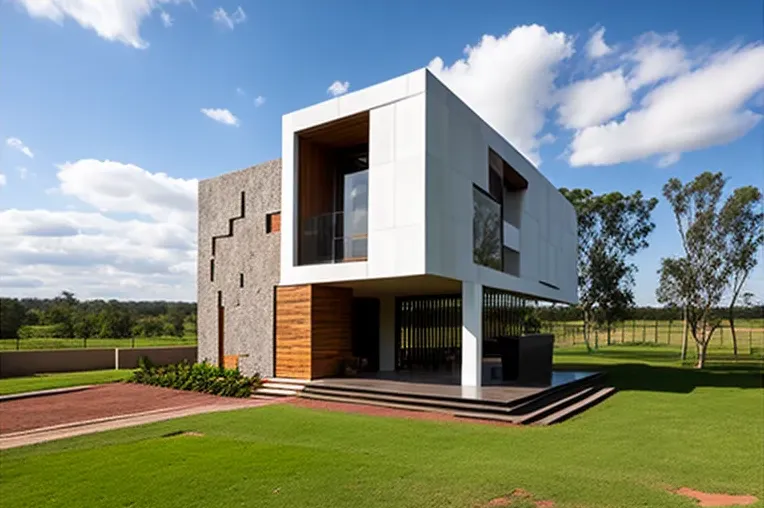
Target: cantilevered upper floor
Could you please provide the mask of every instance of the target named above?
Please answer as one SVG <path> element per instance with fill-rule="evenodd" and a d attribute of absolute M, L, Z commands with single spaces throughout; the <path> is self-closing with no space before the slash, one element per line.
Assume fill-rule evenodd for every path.
<path fill-rule="evenodd" d="M 551 301 L 576 303 L 576 215 L 571 205 L 543 175 L 520 153 L 425 68 L 405 75 L 283 116 L 282 127 L 281 285 L 399 278 L 426 275 L 476 283 Z"/>

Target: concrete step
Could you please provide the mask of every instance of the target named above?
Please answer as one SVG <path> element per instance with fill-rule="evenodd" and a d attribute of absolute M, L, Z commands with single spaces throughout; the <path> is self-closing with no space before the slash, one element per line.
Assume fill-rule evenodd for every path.
<path fill-rule="evenodd" d="M 378 400 L 364 399 L 366 400 L 350 397 L 346 397 L 339 395 L 330 395 L 315 393 L 301 392 L 300 397 L 305 399 L 344 403 L 359 405 L 367 405 L 379 407 L 385 407 L 412 411 L 431 412 L 435 412 L 447 414 L 454 414 L 450 410 L 433 407 L 416 406 L 409 404 Z"/>
<path fill-rule="evenodd" d="M 271 377 L 269 378 L 264 378 L 262 382 L 266 383 L 288 384 L 293 385 L 304 386 L 310 383 L 310 380 L 290 378 L 278 377 Z"/>
<path fill-rule="evenodd" d="M 536 409 L 530 412 L 516 416 L 518 423 L 525 424 L 530 424 L 546 417 L 547 416 L 573 404 L 583 399 L 596 392 L 599 389 L 596 387 L 584 387 L 570 394 L 565 397 L 549 403 L 540 406 Z"/>
<path fill-rule="evenodd" d="M 422 410 L 431 408 L 438 409 L 448 412 L 460 411 L 465 412 L 488 412 L 496 414 L 508 414 L 509 408 L 490 404 L 484 404 L 479 401 L 471 402 L 459 402 L 448 399 L 436 398 L 427 398 L 420 396 L 412 397 L 405 394 L 395 395 L 384 393 L 373 393 L 369 391 L 357 391 L 346 388 L 338 389 L 316 385 L 310 385 L 301 392 L 301 396 L 306 397 L 316 394 L 325 396 L 338 397 L 345 399 L 352 399 L 360 403 L 371 401 L 383 402 L 411 407 L 416 407 Z"/>
<path fill-rule="evenodd" d="M 304 390 L 305 385 L 300 385 L 288 383 L 280 383 L 267 381 L 262 384 L 262 388 L 275 389 L 285 390 L 300 391 Z"/>
<path fill-rule="evenodd" d="M 256 389 L 255 395 L 264 395 L 284 397 L 291 396 L 296 396 L 298 393 L 298 391 L 264 387 Z"/>
<path fill-rule="evenodd" d="M 558 411 L 551 414 L 535 422 L 536 425 L 548 425 L 564 421 L 602 402 L 615 393 L 616 389 L 612 387 L 598 388 L 589 396 L 573 404 L 565 406 Z"/>

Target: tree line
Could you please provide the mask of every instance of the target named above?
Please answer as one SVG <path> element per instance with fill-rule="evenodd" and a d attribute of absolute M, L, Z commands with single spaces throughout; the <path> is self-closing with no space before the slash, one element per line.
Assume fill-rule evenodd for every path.
<path fill-rule="evenodd" d="M 182 336 L 187 333 L 196 334 L 196 304 L 185 302 L 96 300 L 79 301 L 72 292 L 63 291 L 58 297 L 45 299 L 33 298 L 0 298 L 0 339 L 29 338 L 119 338 L 169 336 Z"/>
<path fill-rule="evenodd" d="M 657 301 L 666 306 L 666 313 L 681 313 L 684 324 L 682 358 L 686 356 L 688 335 L 695 340 L 699 369 L 704 366 L 708 344 L 725 317 L 730 323 L 734 353 L 738 353 L 735 318 L 743 312 L 761 315 L 762 308 L 755 295 L 743 292 L 745 284 L 758 261 L 757 256 L 764 242 L 764 219 L 761 190 L 753 186 L 742 186 L 725 194 L 726 179 L 722 173 L 704 172 L 685 184 L 673 177 L 663 187 L 663 196 L 672 209 L 681 241 L 682 255 L 662 259 L 658 274 L 660 281 L 656 294 Z M 639 190 L 627 196 L 618 192 L 596 195 L 589 189 L 562 189 L 561 193 L 573 204 L 578 216 L 578 280 L 579 306 L 569 312 L 577 312 L 583 321 L 584 341 L 590 349 L 589 335 L 593 327 L 607 330 L 608 337 L 614 323 L 650 313 L 657 317 L 657 310 L 634 309 L 634 275 L 637 269 L 632 261 L 635 255 L 649 246 L 648 240 L 655 226 L 650 217 L 659 199 L 644 197 Z M 555 310 L 539 312 L 565 312 Z"/>
<path fill-rule="evenodd" d="M 623 313 L 622 321 L 630 320 L 645 321 L 683 321 L 683 309 L 672 306 L 657 307 L 653 306 L 634 306 L 629 308 Z M 554 306 L 540 306 L 535 309 L 536 316 L 543 322 L 560 322 L 583 321 L 583 314 L 580 306 Z M 744 319 L 764 319 L 764 306 L 751 301 L 749 306 L 736 306 L 734 310 L 735 318 Z M 725 316 L 728 312 L 728 307 L 717 307 L 712 311 L 719 316 Z"/>

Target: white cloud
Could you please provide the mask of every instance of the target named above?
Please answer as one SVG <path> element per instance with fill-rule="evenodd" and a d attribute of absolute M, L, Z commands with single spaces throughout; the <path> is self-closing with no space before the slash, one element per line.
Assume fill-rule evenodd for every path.
<path fill-rule="evenodd" d="M 661 168 L 667 167 L 674 164 L 680 160 L 682 154 L 676 153 L 670 153 L 663 156 L 657 161 L 656 165 Z"/>
<path fill-rule="evenodd" d="M 648 33 L 640 37 L 637 42 L 636 47 L 627 57 L 636 64 L 636 65 L 628 80 L 630 87 L 635 90 L 643 86 L 658 82 L 663 79 L 680 75 L 690 70 L 691 63 L 687 58 L 686 50 L 679 45 L 679 38 L 675 35 L 661 35 L 653 33 Z"/>
<path fill-rule="evenodd" d="M 256 107 L 260 107 L 261 106 L 266 102 L 266 98 L 262 96 L 257 96 L 254 100 L 254 104 Z"/>
<path fill-rule="evenodd" d="M 676 161 L 681 153 L 730 142 L 751 130 L 761 119 L 761 115 L 747 108 L 745 104 L 764 88 L 764 45 L 756 44 L 743 47 L 735 47 L 712 54 L 693 70 L 659 85 L 642 98 L 638 108 L 628 112 L 622 120 L 585 128 L 576 132 L 570 146 L 569 163 L 574 166 L 614 164 L 642 159 L 654 155 L 664 155 L 659 164 L 665 165 Z M 640 80 L 655 79 L 661 72 L 645 73 L 637 73 Z"/>
<path fill-rule="evenodd" d="M 215 22 L 224 27 L 230 30 L 234 29 L 235 25 L 243 23 L 247 18 L 246 14 L 240 5 L 236 10 L 229 15 L 223 7 L 218 7 L 213 13 L 212 17 Z"/>
<path fill-rule="evenodd" d="M 57 176 L 60 182 L 59 190 L 62 194 L 75 197 L 81 201 L 95 207 L 102 212 L 130 213 L 150 217 L 158 221 L 184 225 L 190 228 L 196 223 L 196 193 L 197 181 L 174 178 L 164 173 L 151 173 L 137 166 L 113 161 L 102 161 L 91 159 L 83 159 L 75 162 L 60 164 Z"/>
<path fill-rule="evenodd" d="M 6 144 L 10 147 L 20 151 L 25 155 L 30 158 L 34 158 L 34 155 L 30 148 L 23 143 L 19 138 L 11 137 L 6 139 Z"/>
<path fill-rule="evenodd" d="M 447 67 L 439 56 L 429 64 L 430 70 L 438 76 L 461 98 L 495 129 L 534 162 L 539 163 L 539 137 L 545 124 L 545 113 L 555 102 L 556 87 L 554 83 L 559 65 L 573 54 L 573 38 L 561 32 L 550 33 L 542 25 L 519 26 L 499 38 L 485 34 L 476 46 L 467 46 L 464 57 Z"/>
<path fill-rule="evenodd" d="M 227 125 L 238 126 L 240 122 L 238 118 L 230 111 L 228 109 L 202 108 L 201 112 L 208 117 L 216 121 Z"/>
<path fill-rule="evenodd" d="M 134 165 L 107 161 L 82 160 L 61 165 L 58 175 L 61 195 L 74 197 L 82 204 L 95 206 L 100 211 L 0 210 L 0 286 L 6 294 L 42 296 L 54 295 L 64 289 L 74 290 L 80 297 L 115 297 L 141 299 L 165 298 L 190 300 L 194 299 L 196 255 L 196 180 L 173 179 L 162 173 L 152 173 Z"/>
<path fill-rule="evenodd" d="M 604 39 L 605 27 L 601 27 L 595 31 L 587 42 L 585 49 L 587 56 L 591 59 L 595 59 L 600 58 L 612 52 L 614 50 L 605 43 Z"/>
<path fill-rule="evenodd" d="M 142 49 L 148 47 L 148 43 L 140 36 L 140 27 L 144 19 L 162 4 L 173 3 L 183 3 L 184 0 L 12 0 L 24 7 L 31 17 L 48 19 L 58 24 L 63 24 L 64 19 L 68 17 L 76 21 L 82 28 L 94 30 L 102 39 L 121 42 L 132 47 Z"/>
<path fill-rule="evenodd" d="M 7 184 L 7 180 L 6 176 L 2 173 L 0 173 L 0 187 L 4 186 Z"/>
<path fill-rule="evenodd" d="M 20 179 L 25 180 L 28 174 L 28 169 L 25 167 L 16 167 L 17 171 L 19 174 Z"/>
<path fill-rule="evenodd" d="M 615 71 L 606 72 L 594 78 L 575 82 L 560 92 L 559 120 L 560 124 L 567 128 L 578 129 L 601 123 L 610 119 L 628 109 L 632 102 L 632 93 L 628 86 L 622 70 L 619 69 Z"/>
<path fill-rule="evenodd" d="M 165 11 L 162 11 L 160 15 L 161 20 L 164 26 L 164 27 L 168 28 L 172 26 L 173 26 L 173 19 L 169 13 Z"/>
<path fill-rule="evenodd" d="M 335 97 L 347 93 L 350 86 L 350 83 L 347 81 L 341 82 L 343 81 L 335 80 L 327 89 L 327 93 Z"/>
<path fill-rule="evenodd" d="M 236 90 L 237 95 L 244 96 L 246 96 L 246 93 L 244 89 L 240 87 L 237 87 Z"/>

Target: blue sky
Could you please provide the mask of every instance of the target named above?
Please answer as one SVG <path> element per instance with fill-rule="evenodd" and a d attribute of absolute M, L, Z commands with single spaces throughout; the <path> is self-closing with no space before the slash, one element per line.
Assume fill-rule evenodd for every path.
<path fill-rule="evenodd" d="M 603 1 L 468 2 L 236 1 L 82 0 L 83 9 L 73 10 L 71 0 L 11 0 L 0 3 L 0 141 L 0 294 L 49 296 L 67 288 L 84 297 L 195 299 L 194 181 L 280 156 L 280 115 L 329 98 L 329 87 L 337 81 L 353 91 L 430 64 L 438 56 L 443 65 L 433 64 L 440 77 L 512 142 L 540 164 L 541 171 L 557 186 L 592 188 L 596 192 L 641 190 L 648 196 L 660 196 L 661 187 L 672 175 L 686 181 L 703 170 L 724 171 L 732 186 L 764 184 L 764 84 L 762 46 L 762 1 L 649 1 L 618 4 Z M 659 258 L 678 253 L 680 248 L 671 212 L 663 201 L 656 210 L 651 247 L 638 256 L 637 299 L 640 304 L 653 304 Z M 758 267 L 748 289 L 764 297 L 764 270 Z"/>

